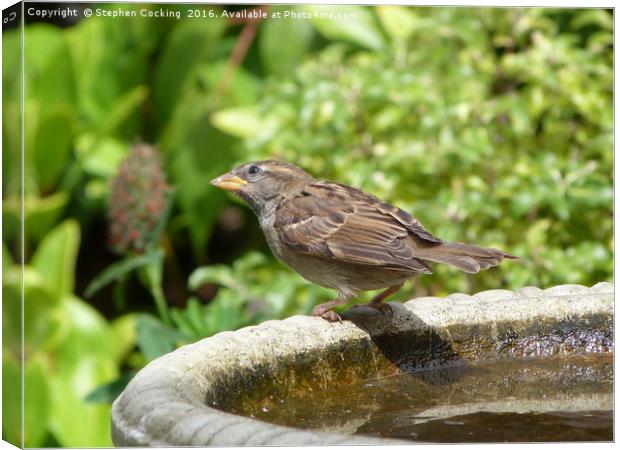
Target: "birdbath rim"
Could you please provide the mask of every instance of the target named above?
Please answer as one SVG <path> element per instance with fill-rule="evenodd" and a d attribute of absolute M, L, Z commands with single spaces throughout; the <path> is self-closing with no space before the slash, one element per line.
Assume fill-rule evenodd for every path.
<path fill-rule="evenodd" d="M 230 398 L 268 386 L 285 391 L 303 376 L 317 383 L 359 378 L 371 367 L 382 375 L 409 370 L 426 361 L 425 351 L 402 353 L 403 341 L 414 348 L 417 336 L 432 336 L 437 339 L 434 358 L 477 358 L 519 356 L 532 349 L 527 345 L 527 335 L 553 333 L 561 327 L 576 327 L 585 340 L 572 346 L 570 351 L 613 351 L 613 284 L 602 282 L 592 286 L 562 285 L 543 290 L 536 287 L 526 287 L 514 292 L 506 290 L 483 291 L 474 295 L 452 294 L 445 298 L 429 297 L 413 299 L 403 304 L 391 303 L 394 313 L 391 317 L 371 308 L 356 308 L 346 312 L 343 323 L 330 323 L 318 317 L 295 316 L 282 320 L 272 320 L 235 331 L 226 331 L 178 349 L 152 361 L 137 374 L 112 405 L 112 438 L 116 446 L 207 446 L 284 445 L 333 445 L 344 444 L 381 445 L 413 442 L 358 435 L 290 428 L 232 414 L 213 407 L 225 405 Z M 549 338 L 548 354 L 563 354 L 569 348 Z M 340 360 L 354 360 L 356 364 L 341 364 Z M 471 345 L 474 328 L 477 342 L 475 346 Z"/>

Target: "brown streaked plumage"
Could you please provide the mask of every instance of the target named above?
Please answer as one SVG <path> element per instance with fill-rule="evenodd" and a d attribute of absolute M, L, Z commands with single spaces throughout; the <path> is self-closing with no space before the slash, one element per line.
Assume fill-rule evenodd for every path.
<path fill-rule="evenodd" d="M 247 163 L 211 181 L 213 185 L 232 192 L 247 202 L 257 215 L 268 243 L 275 256 L 312 282 L 338 291 L 339 297 L 335 300 L 317 305 L 312 313 L 330 320 L 341 320 L 332 308 L 349 300 L 362 290 L 387 289 L 375 297 L 368 305 L 389 313 L 390 307 L 381 301 L 400 289 L 405 281 L 417 274 L 431 274 L 429 262 L 447 263 L 465 272 L 473 273 L 496 266 L 504 258 L 516 258 L 499 250 L 460 243 L 445 242 L 429 233 L 420 222 L 404 211 L 360 190 L 344 185 L 314 178 L 295 165 L 279 161 L 269 160 Z"/>

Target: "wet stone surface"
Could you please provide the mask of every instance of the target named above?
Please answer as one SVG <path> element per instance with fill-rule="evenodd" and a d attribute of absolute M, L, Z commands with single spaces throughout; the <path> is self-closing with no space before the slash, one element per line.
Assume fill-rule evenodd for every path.
<path fill-rule="evenodd" d="M 255 398 L 232 399 L 225 409 L 229 412 L 276 424 L 308 429 L 430 442 L 540 442 L 563 441 L 612 441 L 613 397 L 613 353 L 593 353 L 573 356 L 533 357 L 472 361 L 460 361 L 449 367 L 437 368 L 354 382 L 332 388 L 321 386 L 308 386 L 283 394 L 264 390 Z"/>

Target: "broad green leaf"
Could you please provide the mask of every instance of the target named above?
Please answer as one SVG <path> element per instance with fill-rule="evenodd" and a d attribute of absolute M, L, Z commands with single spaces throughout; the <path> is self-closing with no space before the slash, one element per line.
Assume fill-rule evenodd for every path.
<path fill-rule="evenodd" d="M 26 359 L 38 352 L 43 352 L 57 344 L 64 331 L 62 326 L 64 322 L 60 310 L 56 307 L 61 299 L 52 295 L 44 279 L 31 266 L 26 266 L 23 273 L 24 287 L 24 347 Z M 21 288 L 22 274 L 19 266 L 14 266 L 3 274 L 2 328 L 3 344 L 4 348 L 10 350 L 16 357 L 21 355 L 21 333 L 22 301 Z"/>
<path fill-rule="evenodd" d="M 30 25 L 25 31 L 24 38 L 24 58 L 25 84 L 24 89 L 26 99 L 36 99 L 41 106 L 41 113 L 45 114 L 46 110 L 54 108 L 62 104 L 69 105 L 74 103 L 76 99 L 75 81 L 73 77 L 73 70 L 66 34 L 63 30 L 50 24 L 38 23 Z"/>
<path fill-rule="evenodd" d="M 260 135 L 273 130 L 276 124 L 274 120 L 261 114 L 256 107 L 236 107 L 220 110 L 212 114 L 210 118 L 212 124 L 220 130 L 235 136 L 242 138 L 255 138 Z"/>
<path fill-rule="evenodd" d="M 48 385 L 49 371 L 40 359 L 35 359 L 27 363 L 25 367 L 24 378 L 24 447 L 39 447 L 43 444 L 47 431 L 49 417 L 51 413 L 50 406 L 50 394 Z"/>
<path fill-rule="evenodd" d="M 59 366 L 58 375 L 50 379 L 51 399 L 50 429 L 62 447 L 86 447 L 90 446 L 105 447 L 113 446 L 110 435 L 110 405 L 87 403 L 85 398 L 92 390 L 103 383 L 109 382 L 117 377 L 117 368 L 111 359 L 107 359 L 104 355 L 91 356 L 85 348 L 83 353 L 75 360 L 75 364 Z"/>
<path fill-rule="evenodd" d="M 75 103 L 79 111 L 84 125 L 88 126 L 89 131 L 103 132 L 106 126 L 109 131 L 111 124 L 117 135 L 122 134 L 129 139 L 133 139 L 139 134 L 140 118 L 135 105 L 141 101 L 135 98 L 125 101 L 145 83 L 145 75 L 149 70 L 153 47 L 165 28 L 161 22 L 137 17 L 132 22 L 132 26 L 123 27 L 105 17 L 93 17 L 65 30 L 70 49 L 78 98 Z"/>
<path fill-rule="evenodd" d="M 109 324 L 97 310 L 87 303 L 76 297 L 69 297 L 62 303 L 61 308 L 66 319 L 64 335 L 57 351 L 58 365 L 65 367 L 72 367 L 87 355 L 96 359 L 102 359 L 109 360 L 111 364 L 114 360 L 113 339 Z"/>
<path fill-rule="evenodd" d="M 188 287 L 192 290 L 196 290 L 201 286 L 208 283 L 216 283 L 228 287 L 234 287 L 237 283 L 232 272 L 231 272 L 230 268 L 224 265 L 214 265 L 210 266 L 199 267 L 193 271 L 188 280 Z"/>
<path fill-rule="evenodd" d="M 73 110 L 67 106 L 57 106 L 41 116 L 38 123 L 34 145 L 33 164 L 37 179 L 38 184 L 43 192 L 48 191 L 55 185 L 62 171 L 68 163 L 71 147 L 71 140 L 73 132 Z"/>
<path fill-rule="evenodd" d="M 155 261 L 160 261 L 162 257 L 162 251 L 158 250 L 150 253 L 139 255 L 129 255 L 122 259 L 113 263 L 105 269 L 91 281 L 85 290 L 84 295 L 86 298 L 90 298 L 97 292 L 108 284 L 118 280 L 138 268 L 143 267 Z"/>
<path fill-rule="evenodd" d="M 371 12 L 363 7 L 359 6 L 337 5 L 310 5 L 302 7 L 305 12 L 311 14 L 312 18 L 311 21 L 316 30 L 328 39 L 348 41 L 372 50 L 381 50 L 385 45 L 383 37 Z"/>
<path fill-rule="evenodd" d="M 49 287 L 52 295 L 59 298 L 71 294 L 74 289 L 76 262 L 80 239 L 79 223 L 73 219 L 68 219 L 56 227 L 46 236 L 37 249 L 32 258 L 32 265 L 39 273 Z"/>
<path fill-rule="evenodd" d="M 123 159 L 127 156 L 129 149 L 128 144 L 114 138 L 106 136 L 99 138 L 95 133 L 86 133 L 79 136 L 76 140 L 76 155 L 84 171 L 92 175 L 109 178 L 116 174 L 118 167 Z"/>
<path fill-rule="evenodd" d="M 122 361 L 126 356 L 134 347 L 137 343 L 136 326 L 137 315 L 134 313 L 126 314 L 111 322 L 110 327 L 111 338 L 113 343 L 113 358 L 118 362 Z"/>
<path fill-rule="evenodd" d="M 25 218 L 24 225 L 27 236 L 37 241 L 41 240 L 57 222 L 64 210 L 68 202 L 69 196 L 66 191 L 60 191 L 43 198 L 27 197 L 24 204 L 25 214 Z"/>
<path fill-rule="evenodd" d="M 151 360 L 170 352 L 175 349 L 178 344 L 187 342 L 188 338 L 181 332 L 167 326 L 158 319 L 152 316 L 144 314 L 140 314 L 137 319 L 136 326 L 139 347 L 147 359 Z"/>
<path fill-rule="evenodd" d="M 259 48 L 262 62 L 268 72 L 280 75 L 289 75 L 300 64 L 310 47 L 313 37 L 313 28 L 307 20 L 276 18 L 265 20 L 262 24 L 260 29 Z M 269 13 L 280 12 L 291 9 L 290 5 L 285 6 L 273 5 Z"/>
<path fill-rule="evenodd" d="M 108 324 L 98 311 L 83 301 L 71 296 L 61 306 L 67 318 L 66 335 L 56 351 L 57 375 L 50 380 L 52 396 L 52 409 L 55 413 L 50 416 L 50 429 L 61 445 L 82 447 L 90 445 L 103 446 L 111 445 L 109 431 L 109 406 L 87 404 L 84 397 L 96 387 L 112 380 L 118 376 L 117 364 L 114 359 L 112 335 Z"/>
<path fill-rule="evenodd" d="M 49 196 L 42 198 L 27 196 L 24 203 L 24 210 L 25 218 L 24 223 L 26 238 L 39 242 L 57 221 L 62 213 L 69 199 L 68 192 L 60 191 Z M 21 219 L 21 208 L 19 199 L 14 197 L 3 200 L 3 238 L 8 239 L 13 236 L 15 240 L 19 234 Z"/>
<path fill-rule="evenodd" d="M 3 348 L 2 357 L 2 439 L 16 446 L 22 448 L 24 444 L 22 440 L 22 423 L 21 419 L 22 415 L 21 389 L 22 383 L 21 369 L 19 360 L 9 355 Z"/>

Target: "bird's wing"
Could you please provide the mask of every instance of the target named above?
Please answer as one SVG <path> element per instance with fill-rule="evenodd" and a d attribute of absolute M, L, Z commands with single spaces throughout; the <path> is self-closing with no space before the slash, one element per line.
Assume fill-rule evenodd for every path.
<path fill-rule="evenodd" d="M 331 182 L 317 181 L 306 186 L 300 191 L 283 202 L 278 209 L 274 225 L 282 242 L 290 249 L 300 253 L 358 264 L 384 267 L 393 269 L 431 273 L 430 268 L 422 261 L 415 257 L 416 242 L 422 241 L 429 245 L 437 245 L 443 242 L 427 232 L 419 222 L 405 212 L 357 189 Z"/>

